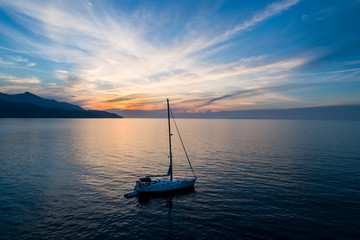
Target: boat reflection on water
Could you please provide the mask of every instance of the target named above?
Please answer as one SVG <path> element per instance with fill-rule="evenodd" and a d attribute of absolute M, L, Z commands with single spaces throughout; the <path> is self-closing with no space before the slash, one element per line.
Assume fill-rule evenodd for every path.
<path fill-rule="evenodd" d="M 162 192 L 150 193 L 138 193 L 137 197 L 139 203 L 148 203 L 151 199 L 160 198 L 167 199 L 166 207 L 172 208 L 172 199 L 175 197 L 180 197 L 184 195 L 189 195 L 193 193 L 196 193 L 194 186 L 192 186 L 187 188 L 171 191 Z"/>
<path fill-rule="evenodd" d="M 174 232 L 177 228 L 174 229 L 172 212 L 175 210 L 173 208 L 176 204 L 176 200 L 193 197 L 196 192 L 194 186 L 176 191 L 171 191 L 148 194 L 140 194 L 136 195 L 140 207 L 147 207 L 151 206 L 151 200 L 155 200 L 159 201 L 154 204 L 164 210 L 164 205 L 167 209 L 167 218 L 165 222 L 163 222 L 163 227 L 162 231 L 166 234 L 166 239 L 174 239 Z M 162 206 L 159 206 L 159 202 L 160 201 Z"/>

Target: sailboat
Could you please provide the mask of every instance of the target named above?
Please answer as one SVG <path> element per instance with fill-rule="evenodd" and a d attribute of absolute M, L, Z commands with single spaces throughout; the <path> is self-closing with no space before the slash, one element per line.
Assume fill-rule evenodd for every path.
<path fill-rule="evenodd" d="M 167 108 L 168 122 L 169 144 L 169 156 L 170 162 L 169 166 L 168 173 L 164 175 L 153 175 L 147 176 L 136 181 L 136 184 L 134 188 L 134 192 L 129 193 L 124 195 L 126 197 L 131 197 L 142 194 L 163 193 L 186 190 L 190 188 L 194 188 L 195 183 L 198 177 L 196 177 L 189 158 L 184 145 L 180 134 L 175 121 L 174 117 L 169 105 L 169 101 L 167 98 Z M 171 133 L 170 114 L 174 121 L 174 123 L 184 151 L 189 164 L 191 170 L 193 174 L 193 178 L 174 178 L 173 173 L 173 163 L 172 150 L 171 139 L 173 134 Z"/>

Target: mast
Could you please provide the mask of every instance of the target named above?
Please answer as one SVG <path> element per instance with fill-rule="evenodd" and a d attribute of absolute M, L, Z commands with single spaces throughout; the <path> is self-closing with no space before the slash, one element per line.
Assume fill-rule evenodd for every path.
<path fill-rule="evenodd" d="M 170 157 L 169 155 L 170 160 L 170 164 L 168 172 L 168 176 L 170 173 L 171 179 L 172 182 L 173 178 L 172 163 L 172 159 L 171 142 L 171 137 L 172 133 L 171 135 L 170 120 L 170 114 L 169 99 L 167 99 L 167 103 L 168 117 L 168 121 L 169 137 L 169 149 Z"/>

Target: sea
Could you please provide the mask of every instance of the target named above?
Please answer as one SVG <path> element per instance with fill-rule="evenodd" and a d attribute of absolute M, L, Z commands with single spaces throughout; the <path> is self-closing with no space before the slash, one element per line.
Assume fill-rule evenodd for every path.
<path fill-rule="evenodd" d="M 132 192 L 136 179 L 151 174 L 166 174 L 169 166 L 167 119 L 0 119 L 0 239 L 360 239 L 360 121 L 259 120 L 225 119 L 177 119 L 176 122 L 197 178 L 194 191 L 150 198 L 125 198 L 124 194 Z M 176 131 L 173 136 L 174 177 L 193 177 Z"/>

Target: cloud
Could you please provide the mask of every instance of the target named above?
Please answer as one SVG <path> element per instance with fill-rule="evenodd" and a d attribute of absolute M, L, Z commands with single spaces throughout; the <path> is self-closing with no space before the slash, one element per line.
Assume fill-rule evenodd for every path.
<path fill-rule="evenodd" d="M 131 12 L 113 11 L 111 6 L 85 1 L 56 1 L 46 2 L 33 0 L 24 4 L 20 1 L 1 1 L 0 6 L 12 17 L 22 24 L 27 31 L 21 32 L 3 24 L 2 33 L 19 45 L 20 49 L 34 57 L 72 66 L 68 69 L 54 70 L 56 77 L 67 84 L 66 92 L 78 96 L 99 96 L 100 101 L 111 103 L 127 100 L 127 107 L 138 106 L 142 96 L 135 95 L 140 92 L 145 96 L 154 98 L 150 102 L 156 102 L 158 98 L 164 98 L 170 95 L 178 99 L 187 98 L 186 94 L 201 95 L 219 95 L 227 92 L 231 89 L 258 88 L 268 84 L 276 84 L 295 69 L 308 61 L 308 57 L 275 59 L 270 56 L 239 57 L 223 64 L 211 60 L 213 56 L 229 48 L 229 39 L 240 33 L 268 20 L 298 4 L 300 0 L 276 1 L 257 11 L 242 22 L 229 29 L 210 21 L 199 26 L 199 18 L 190 16 L 184 24 L 186 27 L 180 29 L 172 36 L 162 39 L 171 28 L 167 28 L 169 22 L 177 20 L 166 11 L 158 12 L 143 8 Z M 18 57 L 19 62 L 25 62 L 29 68 L 36 65 L 24 58 Z M 196 12 L 195 16 L 200 16 L 202 12 Z"/>
<path fill-rule="evenodd" d="M 37 78 L 35 77 L 27 78 L 19 78 L 14 76 L 6 75 L 0 75 L 0 82 L 6 83 L 19 84 L 38 84 L 42 82 Z"/>
<path fill-rule="evenodd" d="M 36 63 L 33 63 L 31 62 L 26 65 L 28 67 L 32 67 L 36 65 Z"/>
<path fill-rule="evenodd" d="M 36 65 L 36 63 L 31 62 L 27 59 L 23 58 L 19 56 L 7 56 L 7 60 L 8 59 L 11 61 L 6 61 L 1 58 L 0 59 L 0 64 L 7 65 L 12 65 L 13 67 L 15 66 L 19 66 L 19 63 L 25 63 L 26 65 L 26 67 L 32 67 Z"/>
<path fill-rule="evenodd" d="M 279 14 L 300 2 L 300 0 L 286 0 L 284 1 L 275 2 L 271 4 L 270 4 L 263 10 L 255 14 L 254 16 L 240 24 L 236 25 L 233 29 L 225 33 L 225 37 L 247 29 L 274 16 Z"/>
<path fill-rule="evenodd" d="M 104 102 L 119 102 L 131 100 L 141 98 L 145 98 L 149 96 L 145 94 L 131 94 L 129 95 L 128 95 L 120 97 L 113 99 L 107 100 Z"/>
<path fill-rule="evenodd" d="M 286 91 L 303 88 L 309 87 L 314 85 L 313 83 L 301 84 L 296 83 L 298 84 L 286 84 L 275 86 L 264 87 L 252 89 L 247 89 L 234 92 L 230 94 L 223 95 L 219 97 L 213 98 L 209 100 L 204 104 L 198 107 L 203 107 L 209 105 L 214 102 L 222 100 L 228 98 L 237 97 L 241 96 L 241 97 L 245 98 L 272 93 L 276 93 Z"/>
<path fill-rule="evenodd" d="M 67 74 L 70 73 L 66 70 L 55 70 L 55 72 L 62 74 Z"/>
<path fill-rule="evenodd" d="M 3 59 L 0 57 L 0 65 L 14 65 L 14 63 L 13 62 L 7 61 Z"/>

